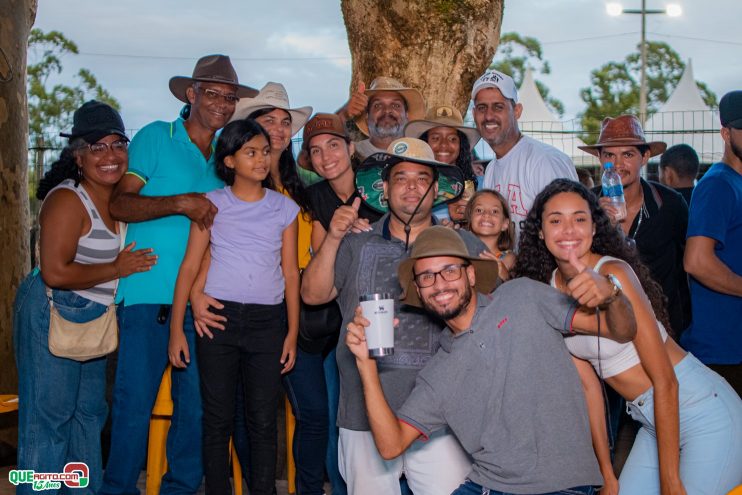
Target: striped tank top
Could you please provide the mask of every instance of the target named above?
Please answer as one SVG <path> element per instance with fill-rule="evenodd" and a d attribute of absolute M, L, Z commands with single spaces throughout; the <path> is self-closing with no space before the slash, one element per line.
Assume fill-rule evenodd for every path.
<path fill-rule="evenodd" d="M 91 230 L 79 239 L 74 261 L 81 264 L 95 264 L 108 263 L 115 260 L 120 250 L 120 238 L 118 234 L 110 231 L 101 218 L 95 206 L 82 185 L 74 186 L 74 180 L 68 178 L 49 192 L 60 189 L 68 189 L 73 191 L 77 194 L 85 208 L 91 220 Z M 118 278 L 86 289 L 71 291 L 81 296 L 107 306 L 113 303 L 115 291 L 118 283 Z"/>

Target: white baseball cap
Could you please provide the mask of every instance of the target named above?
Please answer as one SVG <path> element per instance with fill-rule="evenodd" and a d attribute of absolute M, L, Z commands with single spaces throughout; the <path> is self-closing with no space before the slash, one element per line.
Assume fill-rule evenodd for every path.
<path fill-rule="evenodd" d="M 516 104 L 518 101 L 518 92 L 514 80 L 508 75 L 496 70 L 491 70 L 486 72 L 475 82 L 472 91 L 471 98 L 473 101 L 479 91 L 486 88 L 498 88 L 504 97 L 513 100 Z"/>

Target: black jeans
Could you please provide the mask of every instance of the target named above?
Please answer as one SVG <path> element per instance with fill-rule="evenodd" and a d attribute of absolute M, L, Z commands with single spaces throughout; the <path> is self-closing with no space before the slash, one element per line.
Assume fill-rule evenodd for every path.
<path fill-rule="evenodd" d="M 243 304 L 222 300 L 223 310 L 212 308 L 213 312 L 228 317 L 224 331 L 213 329 L 214 339 L 200 338 L 197 344 L 203 408 L 203 452 L 207 494 L 231 494 L 228 443 L 233 430 L 236 391 L 239 375 L 242 379 L 245 397 L 245 413 L 250 444 L 249 472 L 247 478 L 251 495 L 270 495 L 274 493 L 277 450 L 277 411 L 281 395 L 281 354 L 287 330 L 286 309 L 283 303 L 275 305 Z"/>

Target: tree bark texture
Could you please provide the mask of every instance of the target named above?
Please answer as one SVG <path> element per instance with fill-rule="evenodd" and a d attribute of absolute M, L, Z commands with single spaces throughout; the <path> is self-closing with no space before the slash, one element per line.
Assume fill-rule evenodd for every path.
<path fill-rule="evenodd" d="M 352 58 L 351 93 L 361 81 L 367 85 L 378 76 L 390 76 L 421 91 L 428 107 L 439 104 L 449 104 L 459 109 L 464 115 L 468 107 L 472 85 L 490 64 L 499 42 L 504 0 L 340 0 Z"/>
<path fill-rule="evenodd" d="M 17 393 L 17 375 L 12 347 L 12 310 L 16 289 L 30 268 L 27 162 L 28 121 L 26 85 L 27 40 L 36 15 L 37 0 L 0 0 L 0 212 L 0 328 L 0 393 Z M 0 440 L 15 443 L 17 436 L 17 419 L 10 414 L 4 414 L 0 419 Z"/>

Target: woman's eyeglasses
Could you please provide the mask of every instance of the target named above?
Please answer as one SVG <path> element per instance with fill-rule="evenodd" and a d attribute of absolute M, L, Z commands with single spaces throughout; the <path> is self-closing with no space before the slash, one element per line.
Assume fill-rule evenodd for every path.
<path fill-rule="evenodd" d="M 117 140 L 110 144 L 103 142 L 98 142 L 91 144 L 87 145 L 88 150 L 95 156 L 102 156 L 108 152 L 109 148 L 115 153 L 126 153 L 128 146 L 128 141 L 124 140 Z"/>

